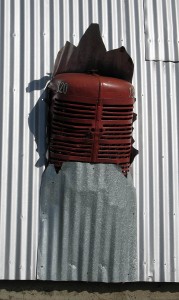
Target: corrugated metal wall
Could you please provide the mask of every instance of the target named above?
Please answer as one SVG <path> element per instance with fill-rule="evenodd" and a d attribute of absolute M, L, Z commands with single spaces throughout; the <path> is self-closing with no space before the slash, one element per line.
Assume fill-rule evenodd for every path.
<path fill-rule="evenodd" d="M 42 0 L 0 0 L 0 33 L 1 39 L 0 50 L 1 86 L 0 135 L 2 141 L 0 149 L 1 160 L 0 164 L 1 176 L 0 223 L 0 279 L 36 279 L 36 271 L 38 224 L 39 191 L 45 151 L 45 106 L 43 102 L 43 89 L 48 79 L 48 74 L 52 69 L 57 52 L 68 40 L 76 45 L 90 23 L 95 22 L 100 24 L 101 31 L 107 50 L 124 45 L 134 61 L 135 67 L 133 83 L 136 89 L 136 111 L 138 115 L 138 120 L 135 124 L 135 145 L 140 152 L 133 165 L 134 183 L 136 187 L 138 206 L 138 263 L 139 280 L 164 281 L 179 281 L 179 240 L 177 232 L 179 225 L 179 197 L 178 193 L 179 173 L 178 145 L 179 131 L 178 117 L 179 113 L 179 88 L 177 80 L 179 76 L 178 51 L 179 44 L 170 39 L 171 28 L 178 28 L 176 14 L 179 1 L 157 1 L 159 9 L 155 9 L 156 1 L 134 0 Z M 150 49 L 147 40 L 151 33 L 157 41 L 159 31 L 152 29 L 159 28 L 164 34 L 164 46 L 159 48 L 156 42 Z M 174 48 L 166 48 L 168 36 L 169 43 Z M 161 21 L 166 19 L 167 12 L 167 23 Z"/>
<path fill-rule="evenodd" d="M 144 3 L 145 21 L 144 19 L 145 27 L 145 31 L 146 37 L 145 42 L 146 60 L 157 60 L 179 62 L 179 21 L 178 17 L 179 5 L 179 0 L 145 0 Z"/>

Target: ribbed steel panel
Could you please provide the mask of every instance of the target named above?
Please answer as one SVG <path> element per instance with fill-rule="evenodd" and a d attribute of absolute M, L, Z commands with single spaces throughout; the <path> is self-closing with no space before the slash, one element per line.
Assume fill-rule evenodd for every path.
<path fill-rule="evenodd" d="M 138 208 L 138 279 L 148 281 L 179 281 L 179 240 L 177 230 L 179 226 L 179 197 L 178 193 L 179 171 L 178 145 L 179 133 L 179 109 L 178 105 L 179 89 L 177 80 L 179 76 L 179 63 L 145 61 L 153 59 L 178 61 L 176 44 L 173 39 L 169 38 L 171 47 L 158 47 L 156 42 L 150 53 L 161 53 L 160 56 L 148 56 L 147 36 L 144 30 L 144 24 L 152 28 L 153 19 L 169 35 L 170 21 L 177 24 L 173 32 L 178 36 L 178 18 L 167 18 L 167 24 L 160 21 L 166 19 L 166 13 L 177 11 L 178 1 L 155 1 L 151 4 L 161 2 L 163 9 L 157 9 L 157 17 L 154 9 L 148 9 L 150 1 L 134 0 L 76 0 L 72 1 L 68 0 L 23 0 L 0 0 L 0 34 L 1 38 L 0 51 L 1 85 L 0 135 L 2 143 L 0 148 L 1 156 L 0 168 L 1 172 L 0 233 L 0 259 L 0 279 L 36 279 L 39 191 L 43 167 L 38 168 L 34 165 L 38 159 L 33 133 L 38 141 L 38 150 L 42 156 L 37 166 L 41 165 L 44 158 L 44 136 L 45 110 L 42 93 L 48 74 L 52 69 L 57 51 L 62 47 L 67 40 L 77 44 L 84 31 L 92 21 L 99 23 L 105 45 L 109 49 L 124 45 L 134 61 L 135 67 L 133 83 L 136 88 L 136 95 L 137 101 L 135 107 L 138 117 L 134 132 L 136 142 L 135 146 L 140 152 L 133 165 L 134 183 L 136 187 Z M 30 113 L 29 126 L 27 117 Z"/>
<path fill-rule="evenodd" d="M 179 277 L 178 268 L 178 258 L 179 242 L 177 234 L 179 206 L 178 201 L 178 187 L 179 177 L 178 172 L 179 168 L 178 163 L 178 113 L 179 113 L 177 100 L 179 95 L 179 91 L 177 83 L 177 79 L 179 75 L 179 65 L 174 63 L 154 62 L 147 62 L 143 73 L 144 83 L 142 94 L 142 101 L 139 124 L 140 128 L 138 133 L 140 156 L 136 162 L 139 163 L 139 173 L 135 173 L 135 183 L 137 187 L 139 200 L 138 205 L 139 227 L 139 231 L 138 235 L 140 252 L 139 253 L 140 264 L 139 268 L 140 274 L 140 279 L 160 281 L 178 281 Z"/>
<path fill-rule="evenodd" d="M 40 201 L 40 222 L 39 227 L 40 235 L 38 251 L 38 255 L 37 278 L 43 280 L 65 280 L 112 282 L 137 281 L 137 255 L 136 246 L 137 242 L 136 209 L 136 200 L 135 189 L 129 174 L 127 179 L 123 174 L 121 168 L 113 164 L 94 164 L 75 162 L 64 162 L 60 171 L 57 175 L 53 166 L 49 165 L 43 176 L 41 188 Z"/>
<path fill-rule="evenodd" d="M 145 40 L 146 60 L 157 60 L 179 62 L 179 0 L 144 0 L 144 13 L 145 35 Z"/>

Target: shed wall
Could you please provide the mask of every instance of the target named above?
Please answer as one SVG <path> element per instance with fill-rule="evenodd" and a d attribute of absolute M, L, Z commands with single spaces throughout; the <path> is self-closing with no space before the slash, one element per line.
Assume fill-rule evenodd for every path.
<path fill-rule="evenodd" d="M 156 16 L 154 9 L 149 6 L 149 1 L 137 0 L 42 0 L 0 0 L 0 7 L 0 62 L 1 76 L 0 87 L 1 91 L 0 130 L 1 145 L 0 150 L 1 159 L 0 164 L 1 188 L 0 213 L 0 259 L 0 279 L 36 279 L 37 249 L 39 209 L 39 193 L 41 178 L 44 167 L 46 147 L 45 142 L 45 125 L 46 115 L 43 90 L 48 79 L 57 53 L 67 40 L 77 45 L 80 38 L 90 23 L 99 23 L 103 39 L 107 49 L 112 49 L 123 45 L 133 59 L 135 67 L 133 82 L 135 87 L 137 100 L 134 106 L 139 119 L 135 122 L 134 137 L 136 141 L 134 145 L 139 150 L 139 154 L 134 163 L 132 172 L 137 195 L 138 219 L 138 279 L 142 281 L 179 281 L 179 240 L 178 236 L 179 220 L 178 188 L 179 176 L 178 140 L 179 136 L 179 105 L 177 100 L 179 96 L 179 88 L 177 80 L 179 76 L 179 65 L 177 56 L 163 56 L 163 48 L 157 46 L 154 42 L 155 53 L 160 53 L 157 57 L 148 54 L 153 53 L 146 42 L 146 27 L 155 29 L 161 18 L 166 19 L 162 13 L 166 12 L 164 5 L 170 5 L 170 12 L 178 12 L 175 8 L 177 1 L 159 1 L 161 6 L 160 14 Z M 170 30 L 166 29 L 162 21 L 160 27 L 170 35 Z M 173 49 L 178 53 L 177 44 L 173 44 Z M 157 40 L 157 31 L 153 29 L 153 35 Z M 178 19 L 172 15 L 171 22 Z M 175 42 L 171 38 L 170 45 Z"/>

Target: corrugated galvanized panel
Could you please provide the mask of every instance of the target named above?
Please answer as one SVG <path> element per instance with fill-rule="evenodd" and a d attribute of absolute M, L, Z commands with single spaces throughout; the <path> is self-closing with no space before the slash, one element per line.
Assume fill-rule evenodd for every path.
<path fill-rule="evenodd" d="M 144 12 L 145 34 L 145 41 L 146 59 L 149 60 L 175 61 L 179 61 L 179 0 L 145 0 L 144 3 Z"/>
<path fill-rule="evenodd" d="M 43 176 L 41 188 L 40 203 L 40 238 L 38 252 L 37 278 L 43 280 L 65 280 L 113 282 L 137 281 L 137 254 L 136 247 L 137 243 L 136 208 L 136 196 L 130 174 L 127 179 L 123 174 L 119 166 L 112 164 L 94 164 L 75 162 L 64 162 L 61 171 L 57 175 L 53 165 L 49 165 Z"/>
<path fill-rule="evenodd" d="M 112 0 L 96 1 L 76 0 L 72 1 L 46 0 L 42 1 L 38 0 L 1 0 L 0 30 L 1 42 L 0 46 L 1 88 L 1 118 L 0 135 L 2 143 L 0 148 L 1 156 L 1 166 L 0 238 L 1 242 L 0 253 L 1 260 L 0 269 L 0 279 L 36 279 L 36 262 L 38 230 L 38 208 L 40 183 L 43 167 L 38 168 L 34 165 L 38 159 L 34 134 L 38 143 L 38 150 L 41 156 L 37 166 L 41 166 L 44 159 L 45 145 L 44 134 L 45 112 L 42 92 L 49 73 L 52 69 L 56 54 L 60 47 L 68 40 L 77 44 L 84 31 L 92 21 L 100 24 L 102 34 L 106 47 L 110 49 L 124 45 L 134 61 L 135 67 L 133 84 L 136 88 L 136 111 L 138 115 L 138 120 L 135 124 L 135 145 L 140 152 L 133 165 L 134 183 L 136 187 L 138 205 L 138 279 L 148 281 L 179 281 L 179 240 L 177 232 L 179 225 L 179 206 L 178 202 L 179 162 L 178 154 L 179 124 L 179 109 L 177 100 L 179 96 L 179 88 L 177 82 L 179 74 L 179 63 L 145 62 L 145 43 L 144 22 L 146 18 L 146 1 Z M 151 53 L 159 53 L 159 58 L 163 59 L 163 49 L 155 44 L 156 50 Z M 147 20 L 148 27 L 152 26 L 154 10 L 152 9 Z M 171 9 L 174 13 L 177 2 L 170 0 Z M 173 39 L 171 48 L 176 49 Z M 166 10 L 162 9 L 164 21 Z M 30 118 L 28 127 L 28 116 L 31 111 Z M 172 49 L 164 52 L 173 53 Z"/>

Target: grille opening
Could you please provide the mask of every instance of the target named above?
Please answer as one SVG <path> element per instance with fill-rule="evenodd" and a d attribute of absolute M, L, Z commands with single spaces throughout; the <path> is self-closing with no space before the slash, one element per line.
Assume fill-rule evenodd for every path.
<path fill-rule="evenodd" d="M 125 135 L 130 136 L 132 132 L 131 130 L 129 131 L 130 130 L 126 131 L 122 130 L 124 131 L 116 130 L 117 131 L 109 130 L 104 130 L 103 132 L 103 136 L 108 135 L 120 135 L 124 136 Z"/>
<path fill-rule="evenodd" d="M 99 152 L 100 151 L 112 151 L 110 150 L 115 151 L 113 150 L 118 151 L 119 151 L 119 148 L 121 152 L 121 149 L 127 151 L 125 150 L 130 150 L 131 149 L 131 145 L 125 145 L 121 146 L 120 144 L 120 147 L 116 147 L 115 145 L 115 147 L 111 147 L 111 145 L 108 145 L 108 148 L 107 146 L 103 147 L 105 146 L 100 146 Z"/>
<path fill-rule="evenodd" d="M 81 156 L 82 154 L 87 155 L 90 157 L 90 155 L 91 151 L 82 151 L 81 148 L 78 152 L 71 149 L 61 149 L 55 150 L 57 149 L 51 149 L 50 152 L 52 154 L 57 155 L 55 154 L 62 155 L 75 155 L 79 156 L 79 155 Z"/>
<path fill-rule="evenodd" d="M 74 136 L 75 137 L 80 137 L 82 138 L 89 137 L 86 132 L 82 133 L 84 132 L 81 133 L 77 132 L 65 132 L 59 131 L 59 129 L 57 130 L 53 129 L 52 132 L 53 133 L 60 136 L 66 137 L 70 137 L 70 138 Z"/>
<path fill-rule="evenodd" d="M 84 154 L 89 156 L 90 158 L 91 154 L 91 151 L 87 151 L 87 150 L 85 151 L 80 149 L 79 151 L 75 151 L 71 149 L 65 149 L 59 148 L 61 149 L 56 149 L 52 148 L 51 150 L 50 148 L 50 153 L 52 153 L 62 155 L 75 155 L 75 154 L 79 156 L 81 156 L 81 154 Z"/>
<path fill-rule="evenodd" d="M 61 147 L 66 148 L 70 148 L 71 150 L 72 146 L 67 143 L 63 142 L 65 143 L 59 143 L 55 141 L 51 141 L 50 147 L 59 147 L 57 148 Z M 86 144 L 73 144 L 73 148 L 77 150 L 80 149 L 80 148 L 86 150 L 84 149 L 89 149 L 92 144 L 84 145 Z"/>
<path fill-rule="evenodd" d="M 123 104 L 120 105 L 116 104 L 117 105 L 113 104 L 115 105 L 111 104 L 111 105 L 104 104 L 103 107 L 104 111 L 105 109 L 108 110 L 118 110 L 116 109 L 124 110 L 128 110 L 133 109 L 133 104 L 128 104 L 130 105 L 125 104 L 121 105 Z"/>
<path fill-rule="evenodd" d="M 113 154 L 115 155 L 110 155 L 112 154 L 108 155 L 99 155 L 98 158 L 101 159 L 114 159 L 112 160 L 121 159 L 126 159 L 130 156 L 123 155 L 120 155 L 118 158 L 117 155 Z"/>
<path fill-rule="evenodd" d="M 63 144 L 61 145 L 65 144 L 70 147 L 71 145 L 74 146 L 81 147 L 82 145 L 87 146 L 86 144 L 82 144 L 80 140 L 79 142 L 79 139 L 74 140 L 76 139 L 74 138 L 70 139 L 68 138 L 64 139 L 60 136 L 52 136 L 50 140 L 53 143 L 54 142 L 58 144 Z M 87 140 L 90 141 L 90 140 L 91 139 Z"/>
<path fill-rule="evenodd" d="M 71 104 L 68 102 L 69 103 L 59 102 L 55 102 L 54 105 L 55 108 L 59 109 L 63 109 L 67 108 L 75 111 L 76 110 L 82 110 L 87 111 L 85 110 L 90 111 L 91 111 L 95 113 L 95 107 L 96 107 L 95 105 L 85 106 L 83 104 L 75 105 Z"/>
<path fill-rule="evenodd" d="M 106 110 L 103 106 L 103 112 L 107 114 L 107 113 L 112 114 L 114 113 L 119 114 L 117 113 L 121 114 L 119 113 L 124 114 L 125 114 L 125 115 L 129 113 L 133 113 L 133 108 L 129 109 L 120 109 L 122 108 L 114 109 L 109 108 L 107 109 L 106 107 Z"/>
<path fill-rule="evenodd" d="M 112 130 L 112 131 L 116 130 L 123 131 L 128 130 L 132 130 L 131 124 L 123 124 L 125 125 L 121 124 L 112 124 L 108 123 L 108 124 L 103 123 L 103 127 L 105 131 L 108 130 Z"/>
<path fill-rule="evenodd" d="M 106 149 L 102 149 L 100 148 L 98 152 L 100 154 L 115 153 L 113 152 L 118 153 L 124 152 L 122 153 L 127 153 L 131 152 L 131 148 L 122 148 L 114 149 L 116 148 L 111 149 L 107 149 L 106 147 Z"/>
<path fill-rule="evenodd" d="M 114 113 L 118 114 L 122 113 L 120 114 L 127 114 L 131 113 L 132 115 L 133 111 L 133 108 L 129 109 L 113 109 L 115 110 L 108 109 L 104 109 L 103 107 L 103 113 L 108 114 L 114 114 Z"/>
<path fill-rule="evenodd" d="M 112 115 L 114 116 L 110 115 L 104 116 L 103 114 L 102 120 L 110 120 L 108 121 L 115 120 L 131 120 L 132 123 L 132 116 L 128 115 L 130 116 L 125 116 L 119 115 L 121 116 Z"/>
<path fill-rule="evenodd" d="M 76 151 L 69 149 L 71 150 L 67 149 L 58 149 L 60 150 L 54 149 L 52 147 L 51 152 L 60 154 L 67 155 L 67 154 L 70 155 L 70 154 L 74 155 L 76 152 L 76 156 L 77 155 L 81 154 L 79 155 L 85 154 L 86 156 L 86 154 L 90 155 L 91 151 L 88 150 L 84 151 L 81 149 L 79 149 L 78 154 Z"/>
<path fill-rule="evenodd" d="M 109 132 L 109 133 L 113 132 L 116 133 L 114 132 L 123 133 L 127 132 L 125 133 L 132 132 L 132 130 L 131 126 L 126 127 L 128 126 L 125 127 L 127 128 L 123 128 L 117 127 L 118 126 L 112 128 L 107 126 L 103 125 L 103 131 L 104 133 Z"/>
<path fill-rule="evenodd" d="M 84 126 L 88 127 L 92 124 L 90 122 L 88 123 L 81 122 L 81 124 L 79 121 L 79 123 L 75 121 L 75 124 L 73 118 L 72 120 L 69 118 L 63 118 L 63 121 L 60 117 L 58 120 L 58 118 L 54 116 L 52 124 L 53 122 L 55 123 L 59 126 L 61 123 L 61 126 L 66 126 L 70 127 L 73 126 L 78 128 L 78 126 L 83 126 L 84 128 Z M 85 120 L 86 122 L 86 119 Z"/>
<path fill-rule="evenodd" d="M 105 138 L 105 136 L 110 136 L 108 137 L 112 136 L 114 138 L 116 136 L 122 136 L 123 139 L 125 135 L 127 137 L 131 137 L 131 135 L 132 131 L 131 133 L 129 132 L 125 132 L 115 131 L 117 132 L 109 131 L 105 131 L 105 133 L 104 131 L 101 137 L 101 138 Z"/>
<path fill-rule="evenodd" d="M 95 110 L 96 103 L 98 99 L 94 99 L 94 103 L 88 103 L 84 101 L 82 102 L 67 100 L 62 99 L 54 101 L 56 105 L 57 104 L 68 105 L 78 106 L 87 107 L 88 110 L 90 107 L 94 107 Z"/>
<path fill-rule="evenodd" d="M 120 117 L 129 117 L 129 116 L 133 117 L 133 112 L 124 113 L 124 114 L 121 112 L 117 113 L 115 111 L 114 113 L 110 112 L 104 112 L 103 110 L 103 116 L 107 117 L 108 116 L 113 117 L 113 116 L 118 117 L 122 116 Z"/>
<path fill-rule="evenodd" d="M 104 137 L 110 135 L 110 136 L 114 135 L 118 135 L 125 136 L 125 135 L 129 137 L 133 136 L 132 135 L 132 130 L 128 131 L 120 131 L 120 130 L 113 132 L 115 131 L 109 130 L 105 130 L 107 131 L 103 131 L 103 135 Z"/>
<path fill-rule="evenodd" d="M 79 156 L 79 152 L 78 154 L 76 153 L 54 153 L 54 158 L 53 157 L 52 155 L 51 158 L 59 159 L 58 158 L 58 155 L 62 161 L 66 161 L 66 159 L 67 157 L 69 161 L 74 161 L 74 158 L 69 159 L 69 157 L 74 157 L 78 158 Z M 80 153 L 80 157 L 82 158 L 83 157 L 89 159 L 89 155 L 84 153 Z M 78 160 L 80 161 L 79 158 Z M 55 157 L 56 155 L 57 157 Z"/>
<path fill-rule="evenodd" d="M 122 143 L 118 144 L 100 144 L 100 149 L 111 149 L 116 148 L 117 149 L 122 148 L 126 148 L 131 147 L 131 143 L 125 143 L 121 144 Z"/>
<path fill-rule="evenodd" d="M 118 150 L 108 151 L 99 151 L 99 155 L 105 155 L 103 156 L 108 155 L 113 155 L 117 157 L 122 155 L 129 156 L 130 152 L 130 149 L 126 151 L 125 151 L 121 149 L 121 151 L 119 151 L 119 148 Z"/>
<path fill-rule="evenodd" d="M 111 133 L 103 135 L 100 137 L 100 143 L 101 143 L 105 142 L 103 140 L 113 139 L 118 140 L 118 139 L 121 140 L 126 139 L 124 140 L 132 138 L 132 135 L 128 134 L 118 134 L 120 133 L 116 134 L 109 134 Z"/>
<path fill-rule="evenodd" d="M 53 126 L 52 131 L 52 132 L 54 131 L 58 134 L 62 134 L 62 133 L 71 135 L 76 134 L 82 134 L 83 136 L 88 134 L 90 132 L 85 128 L 83 129 L 79 128 L 79 130 L 76 128 L 72 128 L 72 129 L 67 127 L 65 131 L 64 128 L 65 127 L 61 127 Z"/>
<path fill-rule="evenodd" d="M 82 115 L 88 116 L 92 116 L 94 119 L 95 113 L 91 111 L 91 112 L 79 110 L 76 110 L 74 111 L 66 109 L 62 110 L 63 109 L 59 110 L 54 109 L 54 112 L 57 114 L 61 114 L 59 115 L 64 114 L 68 114 L 74 116 L 72 115 L 77 116 L 75 115 L 84 116 Z"/>
<path fill-rule="evenodd" d="M 77 131 L 85 131 L 85 132 L 89 131 L 89 126 L 87 123 L 87 125 L 85 124 L 83 124 L 83 127 L 81 123 L 79 125 L 73 126 L 70 124 L 65 123 L 58 121 L 56 122 L 54 119 L 52 123 L 52 128 L 55 127 L 55 128 L 60 130 L 62 128 L 66 129 L 64 130 Z M 85 125 L 86 125 L 86 129 L 85 126 Z"/>
<path fill-rule="evenodd" d="M 49 145 L 63 146 L 61 147 L 65 146 L 63 147 L 69 147 L 69 148 L 73 146 L 73 148 L 77 148 L 75 149 L 81 148 L 85 148 L 83 149 L 87 148 L 88 149 L 90 145 L 90 144 L 89 142 L 89 144 L 75 143 L 73 143 L 69 144 L 68 141 L 64 140 L 60 141 L 62 140 L 51 140 L 51 144 Z M 90 139 L 89 141 L 90 142 Z M 92 143 L 92 140 L 91 141 Z"/>
<path fill-rule="evenodd" d="M 121 139 L 125 138 L 126 139 L 130 137 L 132 136 L 130 136 L 125 134 L 121 135 L 123 134 L 119 135 L 121 134 L 110 134 L 112 135 L 108 134 L 110 135 L 107 134 L 105 135 L 101 135 L 103 136 L 99 139 L 101 140 L 106 139 L 110 139 L 108 140 L 112 139 L 113 141 L 114 137 L 116 139 Z"/>
<path fill-rule="evenodd" d="M 65 112 L 56 112 L 54 109 L 53 115 L 54 113 L 54 117 L 64 118 L 68 118 L 77 119 L 75 118 L 83 120 L 90 119 L 94 119 L 94 116 L 92 115 L 84 115 L 86 114 L 81 115 L 76 113 L 76 114 L 69 113 Z"/>
<path fill-rule="evenodd" d="M 126 126 L 126 128 L 122 128 L 119 126 L 115 126 L 115 129 L 114 127 L 112 128 L 105 125 L 103 125 L 103 127 L 106 133 L 108 130 L 109 132 L 113 131 L 114 133 L 114 131 L 119 132 L 132 132 L 131 126 Z"/>

